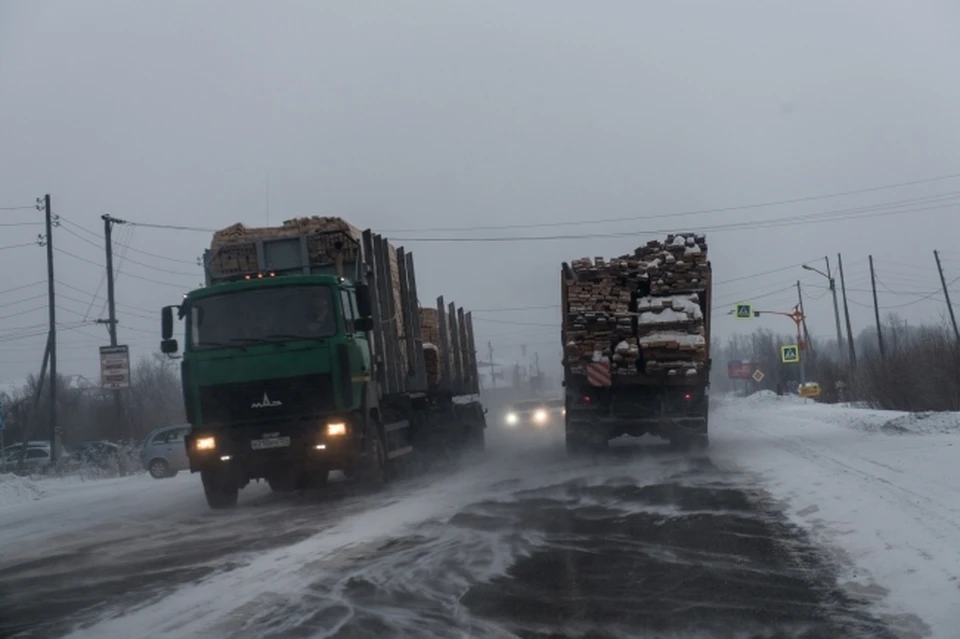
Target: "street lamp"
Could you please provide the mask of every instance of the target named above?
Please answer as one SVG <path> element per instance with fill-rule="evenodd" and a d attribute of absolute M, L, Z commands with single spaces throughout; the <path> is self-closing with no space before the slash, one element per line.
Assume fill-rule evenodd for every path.
<path fill-rule="evenodd" d="M 841 360 L 842 362 L 843 357 L 844 347 L 840 319 L 836 290 L 835 280 L 830 271 L 829 258 L 825 256 L 826 272 L 820 270 L 807 264 L 803 264 L 802 268 L 816 273 L 824 277 L 828 280 L 833 302 L 835 317 L 837 337 Z"/>

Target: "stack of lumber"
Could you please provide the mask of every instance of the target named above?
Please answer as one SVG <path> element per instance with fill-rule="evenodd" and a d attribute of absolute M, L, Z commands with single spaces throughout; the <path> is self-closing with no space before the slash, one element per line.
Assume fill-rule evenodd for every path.
<path fill-rule="evenodd" d="M 696 375 L 705 368 L 707 356 L 702 292 L 706 290 L 710 275 L 706 240 L 701 234 L 668 235 L 665 241 L 651 241 L 631 254 L 608 260 L 600 257 L 575 259 L 570 265 L 576 278 L 566 280 L 566 331 L 564 337 L 566 359 L 573 367 L 596 361 L 609 361 L 617 374 Z"/>
<path fill-rule="evenodd" d="M 285 220 L 281 226 L 263 227 L 248 227 L 240 222 L 215 232 L 211 241 L 208 266 L 212 275 L 216 278 L 232 275 L 257 272 L 258 268 L 256 241 L 306 236 L 308 253 L 311 264 L 324 265 L 335 263 L 338 255 L 346 265 L 360 258 L 359 250 L 362 238 L 362 231 L 342 218 L 313 216 Z M 400 279 L 396 249 L 393 245 L 388 243 L 389 265 L 389 277 L 395 311 L 393 320 L 396 324 L 398 337 L 402 340 L 405 336 L 400 289 Z M 406 353 L 401 348 L 400 356 L 405 367 Z M 386 308 L 381 312 L 386 317 Z"/>
<path fill-rule="evenodd" d="M 337 255 L 336 243 L 341 243 L 340 255 L 346 263 L 357 259 L 357 249 L 362 235 L 361 231 L 341 218 L 316 216 L 285 220 L 281 226 L 267 227 L 247 227 L 240 222 L 215 232 L 212 239 L 209 266 L 216 276 L 253 272 L 257 270 L 257 257 L 255 241 L 306 236 L 311 264 L 326 264 L 334 262 Z"/>

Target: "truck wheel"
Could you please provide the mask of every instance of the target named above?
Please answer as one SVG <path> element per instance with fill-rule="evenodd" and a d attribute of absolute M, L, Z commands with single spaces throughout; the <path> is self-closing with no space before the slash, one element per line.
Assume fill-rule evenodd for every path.
<path fill-rule="evenodd" d="M 594 443 L 574 434 L 567 433 L 565 443 L 568 456 L 582 456 L 587 454 L 596 453 L 605 448 L 607 443 L 601 444 Z"/>
<path fill-rule="evenodd" d="M 707 433 L 702 433 L 698 434 L 693 434 L 683 435 L 671 440 L 671 444 L 676 448 L 685 452 L 703 452 L 707 450 L 709 446 L 709 437 Z"/>
<path fill-rule="evenodd" d="M 364 474 L 367 483 L 376 488 L 381 487 L 387 483 L 388 479 L 387 459 L 385 447 L 382 438 L 379 433 L 379 429 L 375 426 L 370 426 L 367 437 L 368 436 L 370 444 L 366 456 Z"/>
<path fill-rule="evenodd" d="M 298 487 L 297 477 L 291 473 L 277 476 L 267 479 L 267 482 L 273 492 L 286 493 L 294 492 Z"/>
<path fill-rule="evenodd" d="M 205 469 L 200 472 L 205 494 L 209 507 L 213 509 L 224 509 L 236 506 L 238 499 L 239 487 L 233 474 L 224 469 Z"/>
<path fill-rule="evenodd" d="M 470 424 L 467 435 L 466 448 L 467 451 L 476 452 L 480 452 L 485 450 L 485 430 L 483 422 L 475 422 Z"/>

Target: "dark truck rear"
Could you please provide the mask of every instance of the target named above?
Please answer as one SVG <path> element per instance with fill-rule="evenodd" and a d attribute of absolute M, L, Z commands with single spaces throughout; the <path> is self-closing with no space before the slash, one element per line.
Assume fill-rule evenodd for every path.
<path fill-rule="evenodd" d="M 652 242 L 626 256 L 609 261 L 583 259 L 563 264 L 561 278 L 564 384 L 566 391 L 566 440 L 568 453 L 606 447 L 608 441 L 622 435 L 639 436 L 649 432 L 682 447 L 705 448 L 708 444 L 711 266 L 706 257 L 706 242 L 702 235 L 669 235 L 666 242 Z"/>

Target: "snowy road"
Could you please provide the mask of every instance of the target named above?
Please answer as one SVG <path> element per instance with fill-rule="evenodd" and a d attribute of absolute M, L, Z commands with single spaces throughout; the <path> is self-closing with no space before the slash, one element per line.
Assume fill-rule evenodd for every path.
<path fill-rule="evenodd" d="M 958 520 L 949 477 L 924 476 L 889 486 L 896 462 L 861 444 L 904 440 L 879 430 L 857 430 L 827 415 L 796 413 L 808 409 L 741 400 L 716 411 L 710 455 L 687 458 L 657 444 L 614 449 L 602 460 L 568 461 L 560 438 L 517 438 L 491 432 L 488 456 L 458 469 L 401 480 L 381 495 L 364 495 L 348 484 L 334 484 L 323 494 L 279 496 L 256 484 L 242 491 L 240 507 L 231 513 L 208 511 L 195 475 L 157 482 L 143 477 L 103 481 L 58 490 L 55 494 L 0 509 L 0 636 L 45 637 L 633 637 L 637 636 L 776 637 L 943 637 L 956 623 L 948 599 L 957 589 Z M 924 521 L 917 529 L 870 510 L 884 502 L 905 522 Z M 917 436 L 914 446 L 952 443 L 953 434 Z M 944 584 L 953 592 L 933 592 Z"/>

